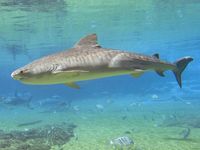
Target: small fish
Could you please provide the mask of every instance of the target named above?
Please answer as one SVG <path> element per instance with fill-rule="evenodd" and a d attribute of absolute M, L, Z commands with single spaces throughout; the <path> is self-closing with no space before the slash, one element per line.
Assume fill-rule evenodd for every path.
<path fill-rule="evenodd" d="M 48 98 L 42 99 L 39 101 L 39 106 L 41 107 L 45 107 L 50 109 L 51 110 L 62 110 L 60 109 L 64 110 L 68 110 L 71 106 L 71 100 L 65 100 L 65 98 L 57 95 L 54 95 Z"/>
<path fill-rule="evenodd" d="M 0 103 L 4 102 L 6 98 L 7 97 L 1 96 L 0 97 Z"/>
<path fill-rule="evenodd" d="M 174 74 L 177 81 L 180 87 L 182 87 L 181 75 L 186 66 L 194 59 L 188 56 L 182 58 L 178 60 L 173 63 L 166 62 L 159 59 L 159 55 L 155 54 L 152 56 L 148 56 L 141 54 L 133 53 L 121 50 L 116 50 L 108 48 L 103 48 L 97 43 L 97 34 L 92 34 L 83 38 L 78 42 L 74 46 L 74 47 L 66 51 L 50 55 L 34 61 L 12 72 L 11 77 L 16 80 L 18 80 L 26 84 L 42 84 L 46 85 L 53 84 L 64 84 L 70 87 L 78 89 L 81 88 L 75 83 L 79 81 L 89 80 L 108 77 L 128 74 L 134 77 L 140 77 L 143 73 L 154 70 L 157 74 L 163 77 L 166 70 L 171 70 Z"/>
<path fill-rule="evenodd" d="M 42 122 L 42 120 L 39 120 L 35 121 L 23 123 L 18 124 L 17 127 L 21 127 L 33 125 L 38 124 Z"/>
<path fill-rule="evenodd" d="M 68 111 L 71 106 L 69 105 L 71 105 L 69 101 L 65 101 L 56 99 L 47 98 L 47 99 L 40 101 L 39 102 L 39 106 L 46 109 L 46 110 L 39 113 L 48 113 L 52 112 L 54 113 L 58 111 Z"/>
<path fill-rule="evenodd" d="M 187 128 L 183 130 L 180 134 L 182 138 L 182 139 L 186 139 L 190 136 L 191 130 L 190 128 Z"/>
<path fill-rule="evenodd" d="M 96 104 L 96 108 L 101 111 L 105 110 L 104 109 L 104 106 L 100 104 Z"/>
<path fill-rule="evenodd" d="M 53 99 L 57 99 L 62 98 L 58 95 L 53 95 L 52 97 Z"/>
<path fill-rule="evenodd" d="M 123 137 L 119 137 L 115 139 L 111 140 L 110 139 L 110 144 L 114 146 L 115 148 L 119 148 L 117 147 L 121 148 L 130 146 L 134 144 L 133 140 L 126 136 L 121 136 Z"/>
<path fill-rule="evenodd" d="M 114 101 L 111 99 L 107 99 L 106 102 L 108 104 L 112 104 Z"/>
<path fill-rule="evenodd" d="M 159 96 L 156 94 L 154 94 L 150 97 L 154 100 L 158 100 Z"/>
<path fill-rule="evenodd" d="M 80 110 L 79 106 L 76 105 L 72 107 L 75 112 L 78 112 Z"/>
<path fill-rule="evenodd" d="M 131 106 L 137 106 L 137 103 L 135 102 L 131 103 L 129 106 L 133 107 Z"/>
<path fill-rule="evenodd" d="M 0 100 L 0 104 L 4 105 L 5 106 L 12 106 L 16 107 L 18 106 L 22 106 L 26 107 L 30 109 L 33 109 L 33 107 L 31 107 L 31 103 L 33 96 L 29 93 L 20 93 L 16 91 L 15 90 L 14 96 L 2 97 Z"/>
<path fill-rule="evenodd" d="M 127 116 L 125 114 L 123 117 L 122 115 L 122 120 L 128 119 L 127 118 Z"/>
<path fill-rule="evenodd" d="M 127 134 L 131 134 L 131 131 L 126 131 L 123 133 Z"/>

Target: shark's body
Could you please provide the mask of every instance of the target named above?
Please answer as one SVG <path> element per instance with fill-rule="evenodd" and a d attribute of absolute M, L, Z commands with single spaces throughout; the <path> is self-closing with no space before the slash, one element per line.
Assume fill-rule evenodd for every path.
<path fill-rule="evenodd" d="M 193 60 L 191 57 L 185 57 L 174 63 L 170 63 L 166 62 L 160 60 L 158 54 L 151 56 L 147 56 L 140 54 L 132 53 L 124 51 L 103 48 L 97 44 L 97 39 L 96 34 L 91 34 L 82 39 L 76 43 L 74 47 L 66 51 L 47 56 L 37 60 L 23 67 L 18 69 L 11 74 L 12 78 L 19 80 L 24 83 L 29 84 L 65 84 L 71 87 L 78 88 L 78 86 L 74 83 L 78 81 L 88 80 L 119 75 L 130 74 L 135 77 L 139 76 L 145 72 L 151 70 L 155 70 L 159 75 L 164 76 L 163 72 L 166 70 L 171 70 L 173 71 L 180 86 L 181 86 L 181 74 L 189 62 Z"/>

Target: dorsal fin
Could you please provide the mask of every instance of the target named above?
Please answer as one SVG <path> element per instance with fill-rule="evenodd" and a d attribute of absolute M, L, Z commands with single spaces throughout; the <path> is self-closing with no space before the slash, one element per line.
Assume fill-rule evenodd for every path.
<path fill-rule="evenodd" d="M 89 35 L 88 35 L 85 37 L 81 39 L 79 39 L 81 40 L 77 42 L 74 46 L 75 48 L 86 47 L 100 48 L 100 47 L 97 42 L 97 35 L 95 34 L 91 34 Z"/>
<path fill-rule="evenodd" d="M 156 53 L 152 55 L 153 57 L 159 59 L 159 55 L 160 54 Z"/>

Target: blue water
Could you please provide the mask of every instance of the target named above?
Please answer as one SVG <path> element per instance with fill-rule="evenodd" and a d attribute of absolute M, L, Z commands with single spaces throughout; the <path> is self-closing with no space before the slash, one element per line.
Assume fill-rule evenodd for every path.
<path fill-rule="evenodd" d="M 173 96 L 177 97 L 185 102 L 189 104 L 194 102 L 196 106 L 200 106 L 198 101 L 200 97 L 200 82 L 199 78 L 200 74 L 200 18 L 199 14 L 200 10 L 200 0 L 141 0 L 126 0 L 122 1 L 118 0 L 101 0 L 103 1 L 89 0 L 80 1 L 78 0 L 41 0 L 0 0 L 0 66 L 1 70 L 0 77 L 0 97 L 13 97 L 16 90 L 21 97 L 28 94 L 33 96 L 31 104 L 35 109 L 39 108 L 38 103 L 44 99 L 52 99 L 55 95 L 67 102 L 74 102 L 78 105 L 84 103 L 85 107 L 89 104 L 88 100 L 93 100 L 93 104 L 98 104 L 102 101 L 109 98 L 117 99 L 118 103 L 122 105 L 130 101 L 129 97 L 133 98 L 135 103 L 151 99 L 153 94 L 159 97 L 159 101 L 165 102 L 174 102 Z M 39 86 L 25 85 L 17 81 L 12 79 L 10 75 L 12 71 L 36 59 L 46 55 L 70 48 L 81 38 L 91 33 L 96 33 L 98 36 L 98 42 L 103 47 L 124 50 L 151 55 L 155 53 L 160 53 L 160 59 L 172 62 L 183 56 L 190 56 L 195 59 L 185 70 L 182 77 L 183 85 L 182 89 L 179 88 L 174 76 L 170 71 L 165 73 L 164 79 L 153 72 L 146 73 L 139 78 L 133 78 L 127 75 L 87 81 L 78 82 L 81 88 L 80 90 L 72 89 L 64 85 L 51 85 Z M 21 112 L 21 105 L 19 110 L 17 105 L 12 106 L 12 111 L 6 109 L 3 104 L 1 110 L 2 115 L 8 112 L 8 116 L 12 116 L 13 108 L 17 114 Z M 154 104 L 151 100 L 146 103 Z M 102 102 L 103 107 L 108 104 Z M 9 121 L 13 118 L 6 117 Z M 180 108 L 182 112 L 186 108 Z M 47 104 L 51 106 L 56 104 Z M 23 106 L 23 109 L 28 107 Z"/>

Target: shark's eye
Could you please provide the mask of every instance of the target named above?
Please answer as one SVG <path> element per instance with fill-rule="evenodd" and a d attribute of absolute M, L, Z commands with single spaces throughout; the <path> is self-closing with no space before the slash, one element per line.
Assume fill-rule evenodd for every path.
<path fill-rule="evenodd" d="M 20 74 L 24 73 L 23 69 L 22 71 L 21 69 Z"/>

